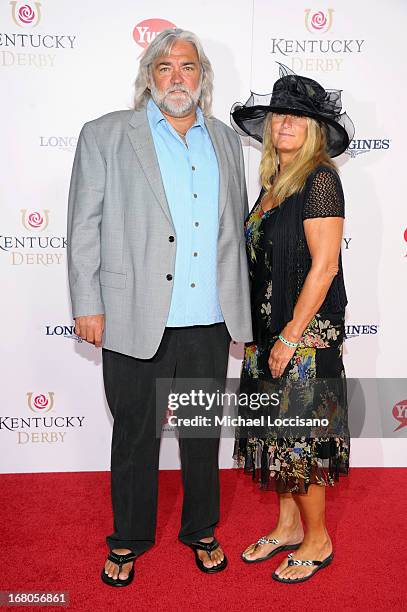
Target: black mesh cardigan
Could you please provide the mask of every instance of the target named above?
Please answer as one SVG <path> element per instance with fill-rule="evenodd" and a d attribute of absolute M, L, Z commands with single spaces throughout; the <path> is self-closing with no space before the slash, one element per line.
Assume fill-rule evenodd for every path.
<path fill-rule="evenodd" d="M 339 176 L 333 168 L 319 164 L 308 177 L 303 189 L 282 202 L 273 233 L 273 248 L 271 328 L 271 333 L 279 333 L 293 317 L 293 310 L 312 263 L 304 232 L 303 221 L 308 218 L 327 217 L 344 217 L 344 196 Z M 344 313 L 347 302 L 342 265 L 341 253 L 338 263 L 338 272 L 334 278 L 323 303 L 317 313 Z"/>

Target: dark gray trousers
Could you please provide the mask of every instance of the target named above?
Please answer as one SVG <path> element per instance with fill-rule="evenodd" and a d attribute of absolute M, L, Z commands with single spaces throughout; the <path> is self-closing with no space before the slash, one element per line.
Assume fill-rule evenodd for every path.
<path fill-rule="evenodd" d="M 111 455 L 111 488 L 114 519 L 114 533 L 106 538 L 110 549 L 127 548 L 140 555 L 154 544 L 156 526 L 160 437 L 156 433 L 157 410 L 156 405 L 156 378 L 176 379 L 202 378 L 222 380 L 226 378 L 230 337 L 224 322 L 212 325 L 175 328 L 166 328 L 158 350 L 153 358 L 146 360 L 138 359 L 108 350 L 103 349 L 103 370 L 106 398 L 114 420 Z M 215 526 L 219 519 L 219 483 L 218 460 L 219 438 L 180 438 L 179 443 L 184 495 L 179 539 L 186 544 L 213 535 Z M 162 414 L 157 417 L 163 420 L 167 405 L 158 407 Z"/>

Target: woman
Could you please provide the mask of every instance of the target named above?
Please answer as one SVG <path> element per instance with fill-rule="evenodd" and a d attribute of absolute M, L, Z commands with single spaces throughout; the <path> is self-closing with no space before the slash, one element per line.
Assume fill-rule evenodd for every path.
<path fill-rule="evenodd" d="M 252 95 L 245 105 L 236 105 L 232 110 L 232 125 L 239 130 L 263 143 L 260 173 L 262 187 L 259 197 L 245 223 L 245 230 L 250 271 L 254 342 L 245 346 L 241 380 L 243 387 L 256 381 L 278 380 L 284 383 L 286 390 L 297 381 L 322 382 L 322 388 L 314 388 L 312 396 L 313 408 L 317 411 L 327 407 L 329 414 L 345 424 L 339 436 L 280 437 L 273 431 L 261 437 L 247 433 L 236 442 L 236 458 L 260 481 L 262 488 L 277 491 L 279 499 L 279 520 L 270 532 L 245 549 L 241 558 L 248 563 L 260 562 L 286 550 L 294 551 L 280 563 L 273 574 L 275 580 L 287 583 L 304 582 L 333 560 L 332 544 L 325 523 L 325 485 L 332 485 L 341 473 L 347 474 L 349 463 L 349 437 L 347 428 L 345 376 L 342 360 L 342 346 L 344 335 L 344 312 L 347 301 L 343 277 L 340 249 L 343 229 L 344 203 L 341 183 L 332 158 L 345 151 L 354 133 L 353 123 L 341 109 L 340 91 L 325 90 L 316 81 L 297 75 L 280 64 L 280 79 L 275 83 L 271 97 Z M 342 381 L 342 385 L 328 385 L 329 381 Z"/>

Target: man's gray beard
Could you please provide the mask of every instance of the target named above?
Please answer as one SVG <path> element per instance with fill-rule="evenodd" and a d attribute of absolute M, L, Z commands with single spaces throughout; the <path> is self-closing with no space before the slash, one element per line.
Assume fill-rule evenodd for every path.
<path fill-rule="evenodd" d="M 161 110 L 171 116 L 179 118 L 188 115 L 197 106 L 201 93 L 202 88 L 201 83 L 195 91 L 192 91 L 184 85 L 179 85 L 169 88 L 162 92 L 155 86 L 153 81 L 150 86 L 150 91 L 152 99 Z M 175 90 L 180 90 L 188 94 L 187 96 L 182 95 L 168 98 L 168 94 Z"/>

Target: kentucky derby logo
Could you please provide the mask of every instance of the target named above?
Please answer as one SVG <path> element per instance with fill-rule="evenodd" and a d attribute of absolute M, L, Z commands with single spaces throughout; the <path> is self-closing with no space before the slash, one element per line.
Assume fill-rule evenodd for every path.
<path fill-rule="evenodd" d="M 395 420 L 400 424 L 396 427 L 395 432 L 403 428 L 407 425 L 407 399 L 401 401 L 394 405 L 392 411 L 392 415 Z"/>
<path fill-rule="evenodd" d="M 24 27 L 36 27 L 40 21 L 41 17 L 41 13 L 40 10 L 41 4 L 38 2 L 28 4 L 23 4 L 19 3 L 19 7 L 17 9 L 17 1 L 11 1 L 10 4 L 12 7 L 12 18 L 14 22 L 17 26 Z M 31 5 L 32 4 L 35 6 L 35 10 Z"/>
<path fill-rule="evenodd" d="M 27 399 L 29 408 L 34 412 L 40 413 L 44 413 L 48 412 L 53 408 L 54 400 L 54 393 L 49 391 L 47 395 L 41 394 L 35 394 L 32 392 L 27 392 Z"/>
<path fill-rule="evenodd" d="M 135 26 L 133 32 L 133 37 L 136 43 L 144 49 L 146 49 L 159 33 L 168 28 L 175 29 L 177 26 L 165 19 L 153 18 L 142 21 Z"/>
<path fill-rule="evenodd" d="M 49 210 L 43 209 L 42 214 L 38 211 L 35 211 L 28 213 L 27 209 L 21 209 L 22 217 L 22 223 L 25 229 L 32 231 L 41 231 L 46 229 L 48 225 L 49 221 Z"/>
<path fill-rule="evenodd" d="M 329 9 L 325 12 L 321 11 L 313 12 L 309 9 L 305 9 L 305 25 L 307 30 L 312 33 L 324 33 L 328 32 L 331 27 L 332 23 L 332 19 L 333 9 Z"/>

